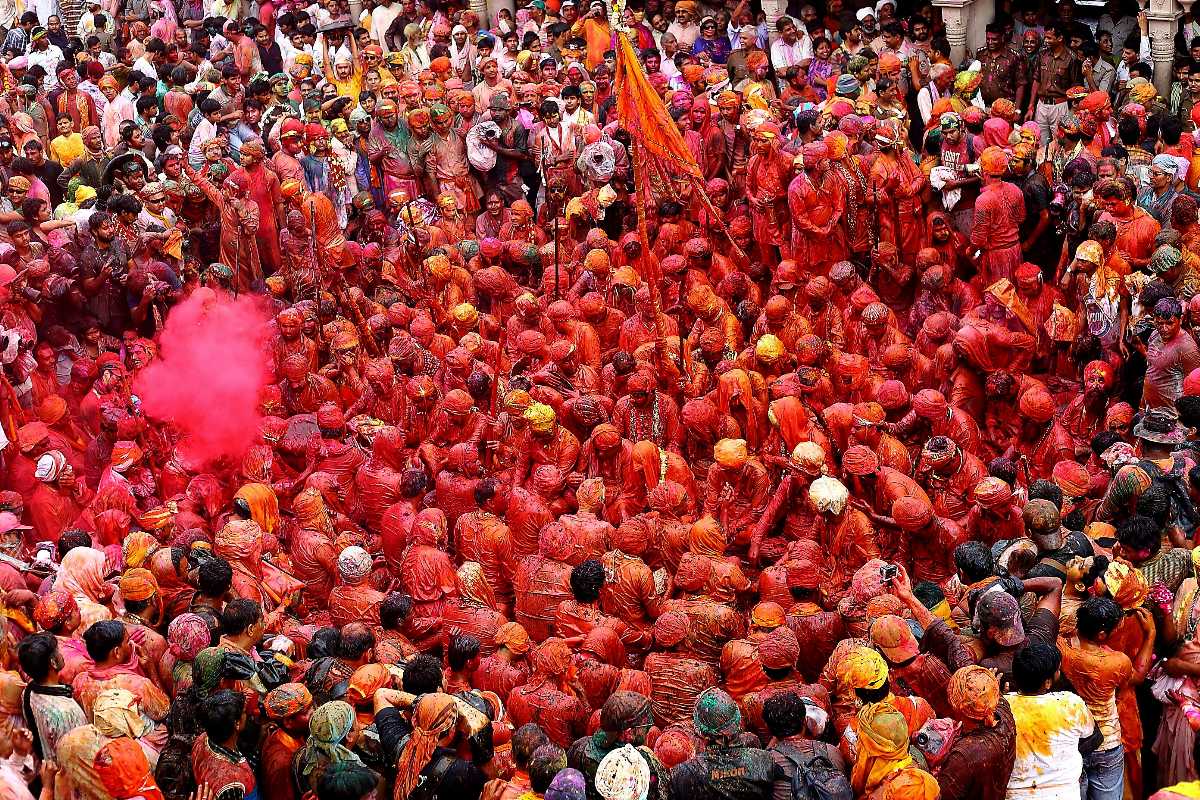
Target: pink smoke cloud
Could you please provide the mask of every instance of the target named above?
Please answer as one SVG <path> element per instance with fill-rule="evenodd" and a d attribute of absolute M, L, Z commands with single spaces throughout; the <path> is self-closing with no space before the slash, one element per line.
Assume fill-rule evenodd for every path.
<path fill-rule="evenodd" d="M 272 376 L 267 346 L 269 315 L 263 297 L 243 295 L 237 298 L 215 295 L 208 289 L 199 289 L 169 312 L 160 340 L 159 357 L 137 375 L 133 386 L 148 417 L 174 425 L 182 433 L 178 452 L 185 464 L 198 467 L 217 459 L 239 459 L 257 438 L 261 416 L 258 411 L 259 394 Z"/>

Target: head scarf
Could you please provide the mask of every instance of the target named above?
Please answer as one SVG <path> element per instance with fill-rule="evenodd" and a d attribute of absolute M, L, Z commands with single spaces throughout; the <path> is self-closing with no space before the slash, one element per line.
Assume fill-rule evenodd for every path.
<path fill-rule="evenodd" d="M 458 707 L 454 697 L 438 692 L 424 695 L 416 704 L 412 717 L 412 731 L 407 745 L 403 750 L 398 761 L 394 789 L 394 800 L 406 800 L 418 783 L 421 772 L 427 765 L 442 737 L 454 729 L 459 717 Z"/>
<path fill-rule="evenodd" d="M 503 646 L 515 655 L 520 656 L 529 652 L 531 641 L 527 632 L 521 624 L 516 622 L 508 622 L 499 627 L 492 642 L 499 647 Z"/>
<path fill-rule="evenodd" d="M 1115 560 L 1110 563 L 1103 577 L 1104 583 L 1113 600 L 1125 610 L 1130 611 L 1141 606 L 1150 592 L 1147 580 L 1142 571 L 1122 560 Z"/>
<path fill-rule="evenodd" d="M 909 738 L 908 724 L 903 715 L 888 703 L 873 703 L 864 706 L 858 713 L 858 751 L 851 777 L 851 783 L 858 796 L 869 794 L 889 776 L 912 765 L 913 761 L 908 752 Z"/>
<path fill-rule="evenodd" d="M 274 534 L 279 522 L 279 503 L 274 491 L 268 485 L 260 483 L 251 483 L 243 486 L 235 495 L 235 499 L 242 499 L 249 508 L 251 517 L 259 526 L 265 534 L 270 535 Z"/>
<path fill-rule="evenodd" d="M 106 591 L 105 577 L 106 567 L 106 558 L 103 552 L 89 547 L 78 547 L 71 550 L 63 557 L 58 575 L 53 588 L 64 590 L 72 594 L 77 602 L 84 600 L 100 604 Z"/>
<path fill-rule="evenodd" d="M 318 765 L 318 760 L 314 755 L 322 755 L 328 764 L 350 761 L 362 763 L 358 756 L 342 744 L 351 731 L 356 717 L 353 707 L 344 701 L 336 700 L 323 704 L 313 713 L 309 723 L 309 736 L 305 747 L 309 757 L 302 759 L 302 774 L 309 776 Z"/>
<path fill-rule="evenodd" d="M 163 794 L 155 782 L 149 762 L 141 745 L 131 737 L 117 737 L 100 748 L 93 760 L 93 767 L 101 783 L 108 794 L 117 799 L 163 800 Z"/>
<path fill-rule="evenodd" d="M 167 633 L 168 649 L 177 660 L 187 662 L 193 661 L 201 651 L 212 644 L 212 634 L 204 618 L 197 614 L 188 612 L 181 615 L 172 620 L 168 627 Z"/>
<path fill-rule="evenodd" d="M 147 600 L 154 596 L 158 590 L 157 582 L 152 573 L 144 568 L 136 567 L 126 571 L 121 577 L 119 583 L 119 590 L 124 600 L 137 602 Z"/>

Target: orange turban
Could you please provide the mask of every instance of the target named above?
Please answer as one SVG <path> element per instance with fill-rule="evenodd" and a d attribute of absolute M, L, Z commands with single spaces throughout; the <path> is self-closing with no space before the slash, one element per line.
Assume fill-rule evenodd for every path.
<path fill-rule="evenodd" d="M 991 670 L 975 665 L 961 668 L 952 675 L 947 692 L 947 699 L 956 716 L 970 720 L 980 722 L 989 727 L 995 724 L 995 711 L 1000 698 L 1000 688 L 997 679 Z"/>
<path fill-rule="evenodd" d="M 1019 409 L 1021 414 L 1038 423 L 1044 423 L 1053 418 L 1056 410 L 1054 399 L 1046 390 L 1036 387 L 1027 390 L 1023 393 L 1019 401 Z"/>
<path fill-rule="evenodd" d="M 1007 172 L 1009 164 L 1009 156 L 1004 150 L 996 146 L 991 146 L 984 149 L 980 156 L 979 161 L 981 169 L 985 174 L 994 175 L 1001 175 Z"/>
<path fill-rule="evenodd" d="M 716 462 L 725 468 L 736 469 L 742 467 L 748 460 L 749 456 L 746 439 L 730 439 L 726 438 L 717 442 L 714 448 L 714 457 Z"/>
<path fill-rule="evenodd" d="M 494 644 L 505 647 L 515 655 L 523 655 L 529 651 L 531 641 L 527 632 L 523 626 L 515 622 L 510 622 L 502 625 L 497 629 L 494 639 Z"/>
<path fill-rule="evenodd" d="M 1084 497 L 1088 492 L 1090 484 L 1090 476 L 1086 469 L 1076 461 L 1064 460 L 1055 464 L 1052 471 L 1052 479 L 1062 490 L 1067 497 L 1075 498 Z"/>
<path fill-rule="evenodd" d="M 131 601 L 141 601 L 149 599 L 157 593 L 158 589 L 157 581 L 151 572 L 145 568 L 137 567 L 126 571 L 121 577 L 119 583 L 119 588 L 122 598 Z"/>

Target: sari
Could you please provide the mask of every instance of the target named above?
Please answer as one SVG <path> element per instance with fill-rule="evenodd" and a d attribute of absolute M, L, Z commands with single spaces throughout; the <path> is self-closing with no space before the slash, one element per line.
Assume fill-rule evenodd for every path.
<path fill-rule="evenodd" d="M 66 591 L 74 597 L 79 609 L 81 621 L 79 630 L 85 630 L 96 622 L 113 618 L 112 612 L 105 604 L 113 593 L 113 587 L 105 582 L 107 559 L 102 551 L 92 548 L 74 548 L 63 557 L 58 575 L 52 588 Z"/>

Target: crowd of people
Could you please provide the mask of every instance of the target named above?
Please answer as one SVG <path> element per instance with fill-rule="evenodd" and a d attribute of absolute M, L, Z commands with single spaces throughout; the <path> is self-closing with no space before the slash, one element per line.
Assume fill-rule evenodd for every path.
<path fill-rule="evenodd" d="M 953 54 L 938 9 L 923 1 L 798 3 L 777 19 L 753 2 L 531 0 L 515 11 L 439 0 L 258 0 L 34 0 L 0 5 L 0 796 L 7 800 L 1112 800 L 1200 799 L 1200 17 L 1178 20 L 1170 75 L 1154 74 L 1146 13 L 1120 0 L 1087 22 L 1073 3 L 996 5 L 978 51 Z M 219 326 L 241 349 L 214 349 L 171 387 L 193 410 L 168 412 L 151 377 L 188 337 L 230 310 L 246 325 Z M 245 376 L 249 428 L 211 391 L 223 373 Z"/>

